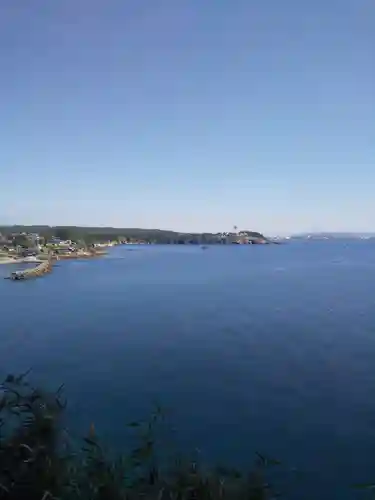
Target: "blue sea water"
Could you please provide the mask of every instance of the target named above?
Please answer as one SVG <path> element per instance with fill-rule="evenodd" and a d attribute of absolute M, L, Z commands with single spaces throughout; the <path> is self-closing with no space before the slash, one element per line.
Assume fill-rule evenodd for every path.
<path fill-rule="evenodd" d="M 287 487 L 296 492 L 287 498 L 311 499 L 358 498 L 350 486 L 354 483 L 375 480 L 375 241 L 295 242 L 277 246 L 231 246 L 209 247 L 206 251 L 194 246 L 167 246 L 117 247 L 101 260 L 59 262 L 51 275 L 22 283 L 0 280 L 0 375 L 22 372 L 31 367 L 33 379 L 55 389 L 64 381 L 69 402 L 71 428 L 77 433 L 87 429 L 91 421 L 108 443 L 118 448 L 127 438 L 126 422 L 149 415 L 156 400 L 176 427 L 177 445 L 191 452 L 198 448 L 203 461 L 246 466 L 251 464 L 255 450 L 281 460 L 288 476 Z M 11 266 L 0 265 L 0 278 L 10 273 Z"/>

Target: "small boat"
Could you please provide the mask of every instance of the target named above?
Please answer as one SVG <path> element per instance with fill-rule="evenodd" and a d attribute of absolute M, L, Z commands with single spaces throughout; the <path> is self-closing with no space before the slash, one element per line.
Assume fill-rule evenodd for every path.
<path fill-rule="evenodd" d="M 204 250 L 208 249 L 208 246 L 201 246 L 201 249 Z"/>
<path fill-rule="evenodd" d="M 14 271 L 16 272 L 12 272 L 10 276 L 10 279 L 15 280 L 20 280 L 25 279 L 24 273 L 21 271 Z"/>

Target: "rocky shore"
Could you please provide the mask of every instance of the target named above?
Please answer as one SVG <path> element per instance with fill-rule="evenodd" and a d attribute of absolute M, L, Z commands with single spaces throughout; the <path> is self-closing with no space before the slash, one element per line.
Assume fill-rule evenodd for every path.
<path fill-rule="evenodd" d="M 107 252 L 103 250 L 92 250 L 88 251 L 82 251 L 74 252 L 67 254 L 59 254 L 55 255 L 56 260 L 80 259 L 87 258 L 101 257 L 107 254 Z"/>
<path fill-rule="evenodd" d="M 38 255 L 35 259 L 31 261 L 24 258 L 5 258 L 0 260 L 0 263 L 11 264 L 32 263 L 39 264 L 34 267 L 27 269 L 12 272 L 9 278 L 15 280 L 19 280 L 29 278 L 42 276 L 52 271 L 54 262 L 61 260 L 74 260 L 94 258 L 98 258 L 108 253 L 104 250 L 99 250 L 91 249 L 87 251 L 81 250 L 79 251 L 61 255 L 51 252 L 47 255 L 43 254 Z"/>

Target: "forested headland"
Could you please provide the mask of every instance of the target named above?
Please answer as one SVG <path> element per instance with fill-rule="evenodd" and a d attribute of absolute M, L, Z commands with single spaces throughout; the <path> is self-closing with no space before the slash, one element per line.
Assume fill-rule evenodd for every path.
<path fill-rule="evenodd" d="M 226 235 L 231 233 L 188 233 L 169 230 L 133 228 L 97 227 L 63 226 L 31 225 L 29 226 L 15 225 L 13 226 L 4 226 L 0 227 L 0 233 L 4 235 L 16 233 L 36 233 L 47 240 L 56 237 L 66 240 L 79 241 L 83 240 L 87 243 L 115 240 L 120 240 L 125 242 L 136 241 L 158 244 L 209 244 L 222 243 Z M 262 241 L 268 241 L 261 233 L 254 231 L 242 231 L 247 237 Z"/>

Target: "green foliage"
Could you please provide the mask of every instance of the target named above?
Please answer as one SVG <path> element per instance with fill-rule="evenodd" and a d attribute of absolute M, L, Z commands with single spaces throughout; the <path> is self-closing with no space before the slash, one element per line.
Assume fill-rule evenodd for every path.
<path fill-rule="evenodd" d="M 275 493 L 266 480 L 269 467 L 276 465 L 259 455 L 252 471 L 247 475 L 221 468 L 213 471 L 205 469 L 197 460 L 172 460 L 170 464 L 159 467 L 157 428 L 164 415 L 158 409 L 147 422 L 132 422 L 129 426 L 136 433 L 137 446 L 120 457 L 114 457 L 104 450 L 93 426 L 81 443 L 74 443 L 62 426 L 62 416 L 66 406 L 59 389 L 54 395 L 35 389 L 26 382 L 24 376 L 19 377 L 9 376 L 0 388 L 0 500 L 26 499 L 31 500 L 131 500 L 135 499 L 156 500 L 264 500 L 275 498 Z"/>
<path fill-rule="evenodd" d="M 24 235 L 18 235 L 14 237 L 13 242 L 13 246 L 15 247 L 20 246 L 24 247 L 29 248 L 33 247 L 33 244 L 31 240 Z"/>
<path fill-rule="evenodd" d="M 54 236 L 62 240 L 70 240 L 74 239 L 74 232 L 70 230 L 67 228 L 56 228 L 54 232 Z"/>

